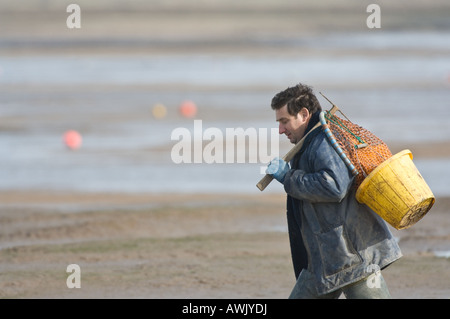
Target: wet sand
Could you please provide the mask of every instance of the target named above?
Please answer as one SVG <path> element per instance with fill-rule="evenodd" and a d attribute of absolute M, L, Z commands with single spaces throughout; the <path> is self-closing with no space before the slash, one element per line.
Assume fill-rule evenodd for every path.
<path fill-rule="evenodd" d="M 239 195 L 170 195 L 158 196 L 147 194 L 91 194 L 28 192 L 1 192 L 0 197 L 0 258 L 2 262 L 0 280 L 0 297 L 5 298 L 286 298 L 294 284 L 284 210 L 285 204 L 283 194 Z M 450 198 L 438 198 L 434 207 L 421 221 L 409 229 L 393 232 L 399 238 L 404 257 L 383 271 L 393 298 L 448 298 L 450 294 L 450 259 L 435 256 L 436 251 L 448 251 L 450 238 L 448 212 L 450 205 Z M 81 269 L 81 289 L 69 289 L 65 283 L 69 274 L 65 271 L 69 264 L 78 264 Z"/>

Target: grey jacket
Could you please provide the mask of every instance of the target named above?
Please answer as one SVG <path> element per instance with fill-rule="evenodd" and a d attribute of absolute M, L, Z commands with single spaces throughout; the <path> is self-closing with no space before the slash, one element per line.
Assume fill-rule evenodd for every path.
<path fill-rule="evenodd" d="M 321 127 L 317 128 L 307 137 L 301 150 L 291 162 L 291 170 L 286 174 L 283 185 L 288 195 L 287 209 L 289 234 L 291 243 L 291 251 L 297 278 L 302 268 L 307 268 L 316 278 L 317 294 L 324 294 L 369 276 L 374 270 L 384 268 L 402 256 L 399 246 L 393 237 L 384 220 L 364 204 L 358 203 L 355 197 L 356 189 L 352 187 L 353 177 L 343 161 L 331 145 Z"/>

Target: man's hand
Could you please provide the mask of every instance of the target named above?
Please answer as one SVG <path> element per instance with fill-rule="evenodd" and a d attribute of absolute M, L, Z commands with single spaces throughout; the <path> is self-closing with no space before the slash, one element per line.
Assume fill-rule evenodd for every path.
<path fill-rule="evenodd" d="M 278 157 L 275 157 L 269 164 L 266 170 L 266 174 L 270 174 L 271 175 L 277 180 L 281 183 L 283 183 L 286 174 L 290 169 L 289 164 L 284 161 L 284 160 Z"/>

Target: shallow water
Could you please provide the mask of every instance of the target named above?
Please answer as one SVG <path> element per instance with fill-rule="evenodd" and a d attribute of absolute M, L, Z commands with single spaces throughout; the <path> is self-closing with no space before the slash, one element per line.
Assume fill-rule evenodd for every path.
<path fill-rule="evenodd" d="M 193 120 L 182 118 L 177 112 L 178 104 L 186 98 L 195 101 L 199 109 L 197 119 L 202 119 L 204 128 L 213 127 L 225 132 L 226 128 L 277 128 L 269 102 L 275 93 L 300 81 L 310 84 L 318 91 L 324 91 L 353 121 L 367 128 L 387 142 L 402 143 L 407 148 L 414 142 L 439 142 L 450 140 L 450 86 L 450 47 L 449 34 L 409 34 L 385 33 L 369 39 L 356 35 L 329 38 L 325 41 L 307 38 L 294 45 L 320 47 L 330 51 L 319 56 L 263 55 L 253 56 L 212 54 L 205 55 L 117 56 L 24 55 L 18 56 L 0 56 L 0 154 L 2 166 L 0 189 L 34 189 L 127 192 L 259 192 L 255 185 L 261 177 L 259 168 L 266 163 L 220 164 L 174 164 L 169 153 L 177 141 L 171 139 L 172 131 L 180 126 L 193 131 Z M 447 185 L 450 178 L 450 158 L 435 158 L 414 160 L 435 195 L 450 195 Z M 84 136 L 81 150 L 70 151 L 62 144 L 62 134 L 69 129 L 77 129 Z M 363 54 L 361 50 L 387 48 L 412 50 L 410 54 Z M 151 108 L 156 103 L 165 103 L 169 114 L 166 119 L 158 120 L 151 117 Z M 435 51 L 432 57 L 422 53 L 418 41 Z M 332 51 L 355 48 L 355 54 L 334 55 Z M 282 192 L 281 186 L 274 182 L 267 191 Z M 280 152 L 284 153 L 290 147 L 281 137 Z M 321 103 L 328 109 L 328 102 L 320 97 Z"/>

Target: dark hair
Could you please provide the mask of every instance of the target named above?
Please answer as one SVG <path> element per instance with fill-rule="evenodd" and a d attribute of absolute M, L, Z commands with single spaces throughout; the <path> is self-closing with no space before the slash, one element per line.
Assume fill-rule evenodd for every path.
<path fill-rule="evenodd" d="M 302 108 L 305 107 L 312 114 L 318 111 L 321 111 L 322 109 L 320 104 L 313 92 L 311 87 L 300 83 L 295 86 L 287 88 L 287 89 L 276 94 L 272 100 L 271 105 L 272 109 L 275 110 L 281 109 L 283 106 L 287 105 L 287 109 L 289 114 L 295 116 L 299 113 Z"/>

